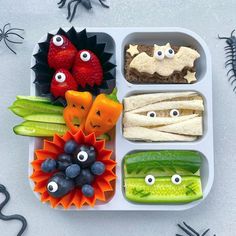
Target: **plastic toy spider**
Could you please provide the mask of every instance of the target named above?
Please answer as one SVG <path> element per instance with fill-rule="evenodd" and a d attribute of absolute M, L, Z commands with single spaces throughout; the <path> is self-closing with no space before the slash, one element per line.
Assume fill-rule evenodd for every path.
<path fill-rule="evenodd" d="M 88 10 L 90 10 L 92 7 L 91 0 L 70 0 L 67 6 L 68 11 L 68 15 L 67 18 L 70 22 L 72 21 L 76 13 L 77 8 L 80 3 Z M 59 8 L 60 8 L 64 7 L 67 1 L 68 0 L 61 0 L 58 4 Z M 107 0 L 98 0 L 103 7 L 108 8 L 110 7 L 103 2 Z M 71 14 L 72 6 L 73 2 L 74 3 L 73 10 Z"/>
<path fill-rule="evenodd" d="M 201 234 L 199 233 L 194 229 L 191 226 L 187 225 L 184 221 L 183 224 L 185 226 L 183 226 L 179 224 L 176 225 L 189 236 L 206 236 L 207 234 L 210 230 L 209 228 L 206 230 Z M 178 236 L 182 236 L 184 235 L 178 234 L 175 235 Z M 215 233 L 214 236 L 216 236 Z"/>
<path fill-rule="evenodd" d="M 23 40 L 24 38 L 22 36 L 15 32 L 13 31 L 24 31 L 23 29 L 17 28 L 10 28 L 10 23 L 8 23 L 4 25 L 3 29 L 0 29 L 0 43 L 3 40 L 8 49 L 12 51 L 15 55 L 17 53 L 10 47 L 9 43 L 12 44 L 21 44 L 24 42 L 20 41 L 21 42 L 17 41 L 14 41 L 8 37 L 13 36 L 21 38 Z M 7 31 L 6 29 L 9 25 L 9 29 Z"/>

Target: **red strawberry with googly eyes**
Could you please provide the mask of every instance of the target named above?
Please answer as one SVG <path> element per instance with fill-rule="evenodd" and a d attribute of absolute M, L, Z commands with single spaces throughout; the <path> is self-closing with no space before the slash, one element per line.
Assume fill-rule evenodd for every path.
<path fill-rule="evenodd" d="M 83 88 L 85 88 L 88 84 L 91 88 L 95 85 L 99 85 L 102 83 L 103 77 L 103 69 L 100 62 L 98 57 L 92 52 L 88 50 L 79 50 L 76 56 L 74 65 L 72 69 L 72 74 L 79 85 Z"/>
<path fill-rule="evenodd" d="M 60 69 L 58 70 L 57 70 L 52 79 L 51 84 L 50 91 L 53 96 L 57 98 L 57 97 L 61 97 L 65 98 L 65 95 L 66 91 L 71 90 L 76 90 L 77 92 L 77 84 L 75 80 L 69 71 L 65 69 Z"/>
<path fill-rule="evenodd" d="M 49 47 L 48 58 L 48 63 L 49 67 L 54 69 L 56 70 L 62 68 L 67 69 L 69 70 L 72 66 L 74 61 L 75 55 L 76 57 L 77 50 L 73 44 L 64 36 L 60 35 L 56 35 L 51 38 Z"/>

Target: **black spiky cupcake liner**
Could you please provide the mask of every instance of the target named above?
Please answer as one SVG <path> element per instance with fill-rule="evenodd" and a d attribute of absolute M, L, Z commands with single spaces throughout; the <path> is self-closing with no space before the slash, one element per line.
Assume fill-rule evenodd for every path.
<path fill-rule="evenodd" d="M 48 33 L 47 38 L 45 41 L 38 44 L 39 48 L 38 52 L 34 56 L 36 62 L 32 69 L 35 73 L 35 83 L 39 96 L 49 97 L 53 103 L 61 103 L 66 106 L 66 101 L 60 97 L 54 97 L 50 92 L 50 86 L 55 70 L 49 67 L 47 58 L 48 54 L 50 41 L 53 36 L 57 34 L 62 35 L 68 38 L 71 42 L 79 51 L 84 49 L 89 50 L 96 54 L 100 61 L 103 69 L 104 76 L 101 85 L 96 85 L 92 87 L 88 86 L 88 85 L 84 88 L 78 85 L 78 91 L 89 91 L 95 96 L 101 93 L 110 93 L 116 85 L 115 78 L 115 69 L 116 65 L 112 62 L 115 60 L 113 56 L 115 52 L 106 52 L 106 43 L 98 43 L 98 36 L 96 35 L 89 36 L 85 29 L 79 32 L 76 31 L 74 27 L 71 27 L 67 32 L 61 28 L 54 34 Z"/>

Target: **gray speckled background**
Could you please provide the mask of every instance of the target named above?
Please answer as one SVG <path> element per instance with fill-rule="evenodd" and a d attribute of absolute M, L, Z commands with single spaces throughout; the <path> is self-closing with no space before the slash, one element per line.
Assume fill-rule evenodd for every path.
<path fill-rule="evenodd" d="M 111 10 L 101 8 L 95 1 L 93 11 L 87 12 L 81 7 L 78 12 L 79 16 L 74 21 L 72 25 L 82 27 L 90 26 L 94 27 L 137 26 L 143 27 L 148 26 L 175 26 L 184 27 L 196 32 L 206 41 L 212 54 L 213 62 L 213 76 L 215 151 L 215 181 L 211 192 L 205 202 L 193 209 L 183 212 L 63 212 L 53 210 L 43 205 L 36 199 L 31 190 L 27 180 L 28 160 L 28 138 L 15 136 L 11 130 L 14 125 L 20 122 L 20 119 L 10 113 L 7 109 L 17 94 L 29 95 L 30 82 L 30 59 L 32 50 L 36 41 L 44 34 L 50 30 L 62 26 L 71 26 L 66 20 L 66 10 L 59 10 L 56 5 L 56 0 L 9 0 L 0 2 L 0 28 L 9 21 L 14 26 L 26 28 L 25 43 L 17 48 L 17 57 L 5 49 L 0 42 L 0 136 L 0 182 L 6 185 L 12 196 L 11 202 L 5 209 L 5 213 L 21 213 L 27 217 L 29 225 L 25 235 L 50 236 L 93 235 L 132 235 L 139 236 L 143 235 L 168 236 L 176 235 L 177 230 L 176 223 L 184 220 L 202 230 L 209 226 L 212 230 L 209 236 L 215 234 L 222 236 L 235 236 L 236 226 L 235 218 L 236 214 L 236 163 L 235 159 L 236 147 L 236 96 L 227 82 L 226 71 L 224 67 L 225 58 L 223 48 L 225 46 L 224 41 L 217 40 L 217 34 L 228 35 L 236 26 L 236 0 L 187 0 L 110 0 Z M 20 226 L 18 222 L 0 222 L 0 236 L 15 236 Z"/>

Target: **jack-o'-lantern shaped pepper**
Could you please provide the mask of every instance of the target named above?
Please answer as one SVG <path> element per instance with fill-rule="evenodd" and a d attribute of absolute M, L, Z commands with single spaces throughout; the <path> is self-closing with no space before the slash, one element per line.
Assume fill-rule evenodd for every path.
<path fill-rule="evenodd" d="M 92 105 L 93 99 L 91 93 L 87 92 L 81 92 L 70 90 L 66 92 L 65 96 L 67 103 L 67 105 L 64 110 L 63 115 L 66 124 L 69 129 L 74 133 L 78 131 L 80 129 L 84 130 L 85 121 L 88 113 Z"/>
<path fill-rule="evenodd" d="M 122 111 L 123 106 L 122 105 L 118 100 L 116 94 L 117 94 L 117 90 L 116 87 L 110 95 L 102 94 L 98 95 L 94 101 L 92 106 L 88 114 L 85 124 L 85 132 L 88 134 L 94 132 L 97 137 L 111 130 L 116 124 Z"/>

